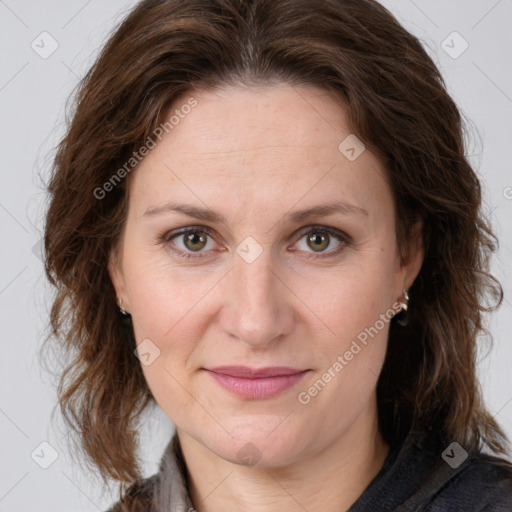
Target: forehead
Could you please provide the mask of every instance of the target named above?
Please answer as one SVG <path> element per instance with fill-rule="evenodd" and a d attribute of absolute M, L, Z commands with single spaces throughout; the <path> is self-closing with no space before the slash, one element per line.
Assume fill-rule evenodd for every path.
<path fill-rule="evenodd" d="M 231 156 L 241 153 L 277 154 L 285 148 L 294 149 L 286 152 L 287 156 L 293 154 L 302 155 L 306 152 L 315 153 L 329 145 L 337 146 L 337 140 L 342 133 L 348 132 L 343 108 L 333 95 L 321 89 L 311 86 L 291 86 L 287 84 L 277 84 L 257 87 L 224 87 L 210 91 L 201 91 L 194 95 L 197 105 L 173 131 L 172 144 L 179 149 L 180 154 L 184 157 L 191 154 L 195 157 L 222 158 L 227 152 Z M 171 113 L 187 102 L 187 94 L 175 101 Z"/>
<path fill-rule="evenodd" d="M 387 187 L 384 169 L 376 157 L 366 149 L 355 161 L 350 159 L 339 149 L 347 139 L 350 143 L 354 135 L 350 133 L 343 104 L 327 91 L 313 86 L 294 86 L 280 84 L 257 87 L 226 87 L 210 91 L 191 91 L 176 99 L 166 118 L 174 115 L 173 126 L 149 153 L 130 177 L 130 195 L 137 204 L 138 210 L 168 199 L 174 194 L 186 195 L 197 200 L 203 198 L 227 207 L 234 202 L 234 195 L 252 204 L 272 205 L 276 202 L 284 208 L 301 199 L 305 207 L 308 201 L 317 201 L 327 193 L 354 202 L 364 200 L 364 196 L 378 201 Z M 193 97 L 194 108 L 182 108 L 190 103 Z"/>

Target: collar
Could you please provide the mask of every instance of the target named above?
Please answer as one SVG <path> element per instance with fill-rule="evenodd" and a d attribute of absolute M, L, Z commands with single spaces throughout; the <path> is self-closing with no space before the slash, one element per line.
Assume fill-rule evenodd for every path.
<path fill-rule="evenodd" d="M 190 512 L 194 510 L 188 491 L 188 480 L 187 473 L 177 434 L 175 433 L 168 444 L 161 459 L 158 475 L 158 483 L 155 497 L 158 505 L 156 510 L 163 510 L 175 512 Z"/>

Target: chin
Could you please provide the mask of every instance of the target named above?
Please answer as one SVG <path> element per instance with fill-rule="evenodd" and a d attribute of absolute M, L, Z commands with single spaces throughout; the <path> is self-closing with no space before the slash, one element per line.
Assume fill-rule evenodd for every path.
<path fill-rule="evenodd" d="M 206 447 L 220 457 L 232 463 L 249 466 L 280 467 L 286 466 L 295 462 L 302 457 L 308 445 L 308 441 L 304 433 L 294 429 L 292 425 L 285 425 L 287 419 L 273 417 L 265 417 L 259 416 L 254 419 L 246 416 L 222 423 L 232 437 L 228 434 L 217 436 L 212 436 L 207 440 L 201 440 Z"/>

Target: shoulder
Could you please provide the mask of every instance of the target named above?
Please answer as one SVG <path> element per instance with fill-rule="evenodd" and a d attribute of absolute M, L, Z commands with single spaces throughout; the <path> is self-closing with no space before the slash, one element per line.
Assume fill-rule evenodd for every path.
<path fill-rule="evenodd" d="M 455 509 L 460 510 L 486 512 L 512 512 L 512 464 L 506 460 L 480 453 L 469 454 L 468 459 L 461 465 L 460 469 L 440 487 L 438 493 L 432 500 L 427 508 L 427 512 L 438 512 Z"/>
<path fill-rule="evenodd" d="M 403 442 L 395 444 L 389 454 L 381 471 L 351 508 L 351 512 L 395 512 L 399 511 L 446 512 L 453 511 L 476 512 L 512 512 L 512 463 L 504 459 L 485 454 L 480 451 L 465 452 L 459 444 L 459 451 L 439 432 L 430 429 L 422 432 L 411 432 Z"/>
<path fill-rule="evenodd" d="M 413 436 L 415 450 L 409 453 L 407 460 L 410 466 L 416 466 L 417 460 L 421 459 L 421 490 L 418 494 L 418 501 L 426 505 L 425 512 L 438 512 L 450 510 L 463 510 L 469 512 L 512 512 L 512 461 L 477 450 L 467 452 L 460 446 L 450 442 L 443 433 L 428 429 L 417 436 Z M 457 463 L 457 457 L 461 457 L 466 456 Z"/>
<path fill-rule="evenodd" d="M 139 511 L 150 512 L 152 508 L 154 490 L 157 485 L 159 475 L 156 474 L 139 482 L 136 482 L 129 487 L 121 499 L 112 505 L 106 512 L 137 512 Z"/>

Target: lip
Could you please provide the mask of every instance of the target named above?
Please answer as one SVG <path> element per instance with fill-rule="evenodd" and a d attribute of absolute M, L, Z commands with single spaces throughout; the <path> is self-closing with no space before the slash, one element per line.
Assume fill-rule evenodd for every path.
<path fill-rule="evenodd" d="M 275 367 L 253 368 L 241 366 L 221 366 L 217 367 L 204 369 L 220 386 L 234 394 L 243 398 L 252 399 L 263 399 L 275 396 L 296 384 L 310 370 L 305 370 L 289 367 Z"/>

